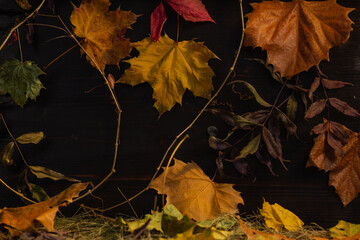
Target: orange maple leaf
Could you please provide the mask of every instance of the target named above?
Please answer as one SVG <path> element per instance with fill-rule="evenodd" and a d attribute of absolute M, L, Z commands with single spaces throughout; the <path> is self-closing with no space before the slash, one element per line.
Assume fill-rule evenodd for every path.
<path fill-rule="evenodd" d="M 125 39 L 125 34 L 132 24 L 135 23 L 138 16 L 130 11 L 123 11 L 118 8 L 114 11 L 109 11 L 110 1 L 108 0 L 83 0 L 79 8 L 75 6 L 70 18 L 71 22 L 74 27 L 74 33 L 79 37 L 84 39 L 83 47 L 90 56 L 86 56 L 87 60 L 96 68 L 95 64 L 91 61 L 91 57 L 95 62 L 103 72 L 107 64 L 119 66 L 120 60 L 128 56 L 132 48 L 129 39 Z"/>
<path fill-rule="evenodd" d="M 243 200 L 239 193 L 233 189 L 233 184 L 217 183 L 213 182 L 202 170 L 196 163 L 186 163 L 175 159 L 175 164 L 166 171 L 160 175 L 151 183 L 150 188 L 156 189 L 159 194 L 167 194 L 167 204 L 172 204 L 183 214 L 196 220 L 204 220 L 216 218 L 223 213 L 234 213 L 238 211 L 237 205 L 240 203 L 244 204 Z"/>
<path fill-rule="evenodd" d="M 280 72 L 282 77 L 290 77 L 308 69 L 313 66 L 318 64 L 325 59 L 329 61 L 329 49 L 344 43 L 348 40 L 352 30 L 351 26 L 353 22 L 349 19 L 348 14 L 355 9 L 343 7 L 337 4 L 336 0 L 316 1 L 294 0 L 290 2 L 285 2 L 277 0 L 267 1 L 251 4 L 254 10 L 247 15 L 248 19 L 245 34 L 245 40 L 244 44 L 248 46 L 259 47 L 267 51 L 267 64 L 272 64 L 274 67 L 274 72 Z"/>
<path fill-rule="evenodd" d="M 5 208 L 0 211 L 0 224 L 5 224 L 5 226 L 9 231 L 12 236 L 20 235 L 22 231 L 26 231 L 31 230 L 40 222 L 48 231 L 54 231 L 54 219 L 59 207 L 67 206 L 68 204 L 72 202 L 72 199 L 78 196 L 80 192 L 84 190 L 90 183 L 77 183 L 72 185 L 68 188 L 57 195 L 45 201 L 22 207 L 14 208 Z"/>

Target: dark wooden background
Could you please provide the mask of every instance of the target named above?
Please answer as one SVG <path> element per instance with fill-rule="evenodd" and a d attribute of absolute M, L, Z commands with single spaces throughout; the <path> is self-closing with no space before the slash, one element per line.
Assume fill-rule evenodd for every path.
<path fill-rule="evenodd" d="M 97 183 L 109 172 L 112 163 L 116 125 L 116 112 L 109 93 L 100 76 L 80 54 L 79 48 L 75 48 L 48 68 L 41 78 L 46 88 L 37 99 L 26 104 L 23 109 L 12 103 L 0 105 L 0 112 L 4 115 L 11 130 L 15 136 L 31 131 L 43 131 L 47 137 L 41 144 L 21 147 L 29 164 L 45 166 L 81 180 Z M 242 194 L 246 205 L 240 207 L 240 212 L 244 214 L 255 212 L 260 207 L 264 198 L 272 203 L 276 202 L 296 213 L 306 223 L 315 222 L 325 227 L 333 226 L 340 219 L 360 223 L 360 197 L 344 208 L 333 188 L 328 186 L 328 175 L 313 168 L 306 169 L 305 165 L 313 142 L 309 132 L 314 125 L 322 121 L 322 115 L 306 122 L 303 118 L 304 108 L 300 101 L 296 122 L 301 141 L 294 138 L 283 138 L 284 157 L 292 161 L 287 164 L 289 171 L 284 170 L 276 163 L 274 169 L 279 176 L 275 177 L 262 165 L 250 158 L 257 178 L 245 177 L 236 172 L 231 164 L 225 164 L 225 173 L 230 177 L 216 181 L 231 181 Z M 121 125 L 121 142 L 116 173 L 95 195 L 102 198 L 106 207 L 124 201 L 117 188 L 130 197 L 146 186 L 166 150 L 177 134 L 189 124 L 207 100 L 194 97 L 189 91 L 185 93 L 182 106 L 178 105 L 158 119 L 158 112 L 153 108 L 152 89 L 147 83 L 137 86 L 117 85 L 115 90 L 123 110 Z M 180 40 L 197 39 L 204 42 L 222 61 L 213 60 L 209 63 L 217 75 L 213 79 L 215 90 L 221 84 L 233 60 L 241 35 L 241 26 L 239 4 L 236 0 L 217 1 L 213 0 L 202 0 L 216 23 L 193 23 L 180 20 Z M 331 62 L 323 61 L 319 66 L 332 79 L 350 82 L 356 86 L 328 92 L 330 96 L 336 96 L 360 111 L 359 93 L 360 61 L 360 12 L 356 10 L 349 14 L 355 24 L 349 42 L 330 51 Z M 208 136 L 206 131 L 209 126 L 216 126 L 223 137 L 230 128 L 223 122 L 209 113 L 205 113 L 189 132 L 190 138 L 181 147 L 175 157 L 187 161 L 196 161 L 210 177 L 214 174 L 216 167 L 215 160 L 217 153 L 209 148 L 207 141 Z M 43 67 L 75 44 L 70 38 L 52 39 L 65 34 L 57 29 L 35 26 L 35 42 L 30 46 L 25 39 L 26 25 L 20 28 L 25 60 L 33 60 Z M 247 47 L 242 49 L 236 69 L 236 79 L 245 80 L 253 84 L 267 101 L 273 102 L 282 85 L 273 80 L 263 66 L 246 58 L 266 56 L 261 50 Z M 149 36 L 151 11 L 159 4 L 160 0 L 115 0 L 111 8 L 121 5 L 122 10 L 129 10 L 142 15 L 127 34 L 131 41 L 137 41 Z M 17 17 L 23 18 L 23 14 L 14 1 L 0 0 L 0 31 L 3 36 Z M 260 109 L 253 100 L 243 101 L 227 86 L 219 96 L 218 102 L 232 105 L 237 114 Z M 155 190 L 150 190 L 132 202 L 139 215 L 143 215 L 153 209 Z M 0 207 L 12 207 L 24 204 L 19 198 L 1 185 L 0 190 Z M 70 183 L 33 179 L 53 196 Z M 331 114 L 331 119 L 343 123 L 354 131 L 359 131 L 358 119 L 344 116 L 334 110 Z M 72 9 L 70 1 L 55 0 L 56 12 L 70 25 L 69 19 Z M 167 6 L 168 19 L 164 28 L 169 37 L 176 38 L 176 13 Z M 0 177 L 15 187 L 17 180 L 17 168 L 0 169 Z M 11 57 L 19 58 L 17 43 L 6 47 L 0 52 L 1 62 Z M 300 79 L 305 86 L 309 86 L 316 74 L 312 68 L 308 73 L 301 74 Z M 360 2 L 356 0 L 338 0 L 341 5 L 360 9 Z M 88 197 L 82 203 L 95 207 L 101 207 L 102 203 L 98 198 Z M 3 126 L 0 126 L 0 146 L 4 146 L 10 139 Z M 56 20 L 38 16 L 34 22 L 60 26 Z M 133 214 L 128 206 L 122 206 L 107 214 Z M 245 13 L 252 10 L 247 0 L 243 2 Z M 108 69 L 120 75 L 126 65 L 122 63 L 122 69 L 118 71 L 112 67 Z M 77 208 L 76 204 L 63 212 L 73 213 Z M 50 13 L 45 4 L 41 13 Z M 84 92 L 98 85 L 102 85 L 89 93 Z M 41 2 L 33 0 L 34 6 Z M 286 90 L 282 98 L 291 91 Z M 81 1 L 72 1 L 78 5 Z"/>

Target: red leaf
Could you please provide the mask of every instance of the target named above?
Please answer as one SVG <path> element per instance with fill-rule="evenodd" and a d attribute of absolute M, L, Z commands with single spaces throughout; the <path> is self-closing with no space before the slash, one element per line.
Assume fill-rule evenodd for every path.
<path fill-rule="evenodd" d="M 329 80 L 324 78 L 320 80 L 322 81 L 321 82 L 324 87 L 328 89 L 336 89 L 341 88 L 347 85 L 352 86 L 353 86 L 353 84 L 345 82 L 339 81 Z"/>
<path fill-rule="evenodd" d="M 215 22 L 210 16 L 204 5 L 205 4 L 202 4 L 201 0 L 167 0 L 168 4 L 180 15 L 185 19 L 185 20 L 195 22 L 200 22 L 207 21 L 215 23 Z"/>
<path fill-rule="evenodd" d="M 311 84 L 308 95 L 309 99 L 311 99 L 312 102 L 313 99 L 313 94 L 318 87 L 319 87 L 320 83 L 320 79 L 321 78 L 317 77 L 313 80 L 315 81 Z"/>
<path fill-rule="evenodd" d="M 313 117 L 317 115 L 323 111 L 326 105 L 326 100 L 324 99 L 320 99 L 322 100 L 317 101 L 310 105 L 310 106 L 305 115 L 305 119 L 313 118 Z"/>
<path fill-rule="evenodd" d="M 355 109 L 353 108 L 345 102 L 340 100 L 336 98 L 329 98 L 330 105 L 337 109 L 338 110 L 346 115 L 356 117 L 360 117 L 360 113 Z"/>
<path fill-rule="evenodd" d="M 154 41 L 158 41 L 159 37 L 160 39 L 161 31 L 162 29 L 164 24 L 167 19 L 165 9 L 162 3 L 160 3 L 154 10 L 151 15 L 151 36 L 153 40 Z"/>

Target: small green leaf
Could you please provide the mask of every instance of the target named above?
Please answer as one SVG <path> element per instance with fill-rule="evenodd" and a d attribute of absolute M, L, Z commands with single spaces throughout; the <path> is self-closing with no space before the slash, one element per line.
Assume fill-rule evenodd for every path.
<path fill-rule="evenodd" d="M 67 177 L 60 173 L 44 167 L 40 166 L 28 166 L 32 173 L 38 178 L 49 178 L 56 181 L 59 180 L 65 180 L 75 182 L 80 182 L 79 180 L 72 178 Z"/>
<path fill-rule="evenodd" d="M 165 214 L 169 216 L 175 217 L 179 220 L 183 218 L 183 216 L 179 210 L 172 204 L 167 204 L 169 205 L 166 205 L 163 211 L 164 213 Z"/>
<path fill-rule="evenodd" d="M 44 140 L 45 136 L 43 132 L 30 132 L 25 134 L 24 134 L 20 136 L 16 139 L 16 141 L 22 144 L 31 144 L 29 143 L 38 144 L 43 138 Z"/>
<path fill-rule="evenodd" d="M 259 146 L 261 138 L 261 134 L 260 134 L 255 137 L 241 150 L 239 154 L 235 159 L 235 160 L 239 160 L 240 159 L 245 158 L 250 154 L 254 154 L 257 150 Z"/>
<path fill-rule="evenodd" d="M 26 10 L 30 10 L 32 6 L 28 1 L 29 0 L 15 0 L 18 5 L 23 9 Z"/>
<path fill-rule="evenodd" d="M 29 191 L 31 192 L 32 196 L 33 199 L 39 201 L 39 202 L 48 200 L 50 198 L 43 188 L 35 184 L 31 183 L 29 183 Z"/>
<path fill-rule="evenodd" d="M 294 96 L 291 96 L 288 101 L 287 104 L 286 109 L 287 111 L 287 115 L 293 122 L 296 116 L 297 108 L 297 102 Z"/>
<path fill-rule="evenodd" d="M 3 166 L 5 167 L 13 164 L 13 159 L 12 159 L 14 151 L 14 142 L 10 142 L 4 147 L 0 154 L 0 159 Z"/>
<path fill-rule="evenodd" d="M 150 221 L 146 228 L 146 229 L 150 231 L 152 230 L 156 230 L 160 232 L 163 232 L 161 227 L 161 223 L 163 215 L 163 213 L 161 212 L 155 212 L 152 214 L 146 214 L 144 219 L 141 219 L 133 221 L 127 223 L 129 228 L 130 232 L 134 232 L 134 231 L 142 226 L 150 219 Z"/>
<path fill-rule="evenodd" d="M 341 220 L 339 221 L 338 221 L 337 225 L 329 229 L 331 236 L 332 237 L 336 238 L 337 237 L 351 237 L 359 233 L 360 233 L 360 224 L 354 224 Z"/>
<path fill-rule="evenodd" d="M 22 107 L 26 102 L 28 98 L 35 100 L 38 95 L 39 97 L 40 91 L 44 87 L 38 78 L 39 75 L 45 74 L 37 65 L 30 61 L 22 62 L 16 59 L 12 59 L 3 63 L 0 67 L 0 94 L 4 94 L 9 93 L 12 97 L 17 105 Z"/>
<path fill-rule="evenodd" d="M 253 86 L 249 83 L 245 81 L 239 80 L 231 82 L 232 84 L 235 83 L 241 83 L 245 85 L 250 91 L 254 96 L 257 102 L 261 105 L 265 107 L 272 107 L 272 105 L 267 102 L 261 97 Z"/>

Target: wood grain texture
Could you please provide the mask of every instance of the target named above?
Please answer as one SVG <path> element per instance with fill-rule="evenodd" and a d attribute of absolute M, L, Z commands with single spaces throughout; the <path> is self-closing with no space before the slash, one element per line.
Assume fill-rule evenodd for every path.
<path fill-rule="evenodd" d="M 29 131 L 44 131 L 47 137 L 43 144 L 22 147 L 26 159 L 33 165 L 42 165 L 83 180 L 97 182 L 111 169 L 116 123 L 115 107 L 101 77 L 80 54 L 79 48 L 75 48 L 48 68 L 42 80 L 46 88 L 35 102 L 30 102 L 22 109 L 13 103 L 0 105 L 0 111 L 5 117 L 12 132 L 17 136 Z M 334 226 L 339 218 L 360 224 L 360 197 L 344 208 L 333 188 L 327 186 L 328 175 L 313 168 L 304 169 L 313 142 L 310 129 L 322 120 L 320 116 L 305 122 L 303 118 L 303 105 L 299 109 L 296 120 L 300 141 L 294 138 L 282 139 L 285 158 L 292 161 L 287 164 L 289 171 L 283 170 L 279 164 L 275 164 L 275 170 L 279 177 L 272 176 L 265 166 L 254 162 L 256 181 L 239 175 L 230 163 L 225 165 L 226 178 L 216 180 L 234 182 L 244 198 L 245 206 L 239 210 L 243 213 L 252 213 L 260 207 L 264 197 L 268 201 L 278 203 L 298 214 L 306 223 L 315 222 L 325 227 Z M 182 106 L 178 105 L 158 119 L 158 114 L 153 105 L 151 86 L 144 84 L 134 87 L 118 84 L 115 88 L 123 113 L 121 128 L 121 142 L 116 173 L 95 195 L 103 198 L 106 207 L 123 200 L 117 186 L 129 197 L 146 186 L 167 148 L 178 133 L 186 127 L 205 103 L 204 99 L 194 98 L 190 92 L 185 93 Z M 220 85 L 232 62 L 241 34 L 239 3 L 235 0 L 220 1 L 212 0 L 203 0 L 216 23 L 193 23 L 180 20 L 180 40 L 197 39 L 204 42 L 223 61 L 209 61 L 216 75 L 213 80 L 215 89 Z M 338 0 L 339 4 L 357 9 L 349 15 L 355 23 L 349 42 L 330 51 L 330 62 L 322 61 L 320 67 L 331 79 L 352 82 L 355 86 L 329 92 L 329 96 L 336 96 L 360 111 L 360 23 L 360 2 L 356 0 Z M 215 160 L 217 153 L 208 147 L 206 130 L 210 126 L 216 126 L 223 137 L 229 129 L 225 123 L 209 113 L 205 113 L 189 132 L 190 137 L 181 147 L 175 157 L 187 161 L 196 161 L 210 177 L 214 174 L 216 167 Z M 35 45 L 28 45 L 25 40 L 25 25 L 21 29 L 23 42 L 24 59 L 36 61 L 42 67 L 76 43 L 67 38 L 47 41 L 64 33 L 58 30 L 39 26 L 35 27 Z M 248 81 L 256 87 L 264 99 L 272 103 L 281 87 L 260 64 L 245 59 L 266 55 L 258 50 L 247 47 L 242 50 L 236 70 L 236 79 Z M 142 15 L 127 34 L 131 41 L 137 41 L 147 37 L 150 32 L 150 14 L 159 1 L 115 0 L 112 9 L 120 5 L 122 9 Z M 242 113 L 260 108 L 253 100 L 244 101 L 227 86 L 219 96 L 218 102 L 231 104 L 236 112 Z M 0 0 L 0 29 L 2 36 L 14 20 L 14 12 L 20 11 L 12 1 Z M 141 216 L 150 211 L 153 205 L 155 191 L 150 191 L 134 201 L 134 206 Z M 0 207 L 18 206 L 23 202 L 0 185 Z M 332 111 L 331 118 L 335 121 L 342 122 L 354 131 L 359 131 L 359 120 Z M 72 9 L 70 1 L 55 0 L 57 12 L 71 27 L 69 20 Z M 163 30 L 173 39 L 176 35 L 176 13 L 167 6 L 168 19 Z M 52 195 L 69 185 L 65 182 L 40 181 L 33 179 Z M 0 169 L 0 176 L 13 186 L 17 184 L 16 169 Z M 13 44 L 0 52 L 0 60 L 18 56 L 17 45 Z M 314 78 L 314 68 L 307 73 L 302 73 L 300 77 L 305 86 L 309 86 Z M 0 127 L 0 148 L 10 140 L 3 127 Z M 83 202 L 95 207 L 101 207 L 101 201 L 88 196 Z M 56 20 L 37 16 L 35 22 L 59 25 Z M 127 205 L 108 214 L 124 213 L 132 214 Z M 251 12 L 250 1 L 246 0 L 243 5 L 246 12 Z M 122 64 L 116 76 L 120 75 L 126 64 Z M 97 85 L 101 86 L 88 93 L 83 93 Z M 41 12 L 49 13 L 45 6 Z M 72 1 L 78 5 L 80 1 Z"/>

